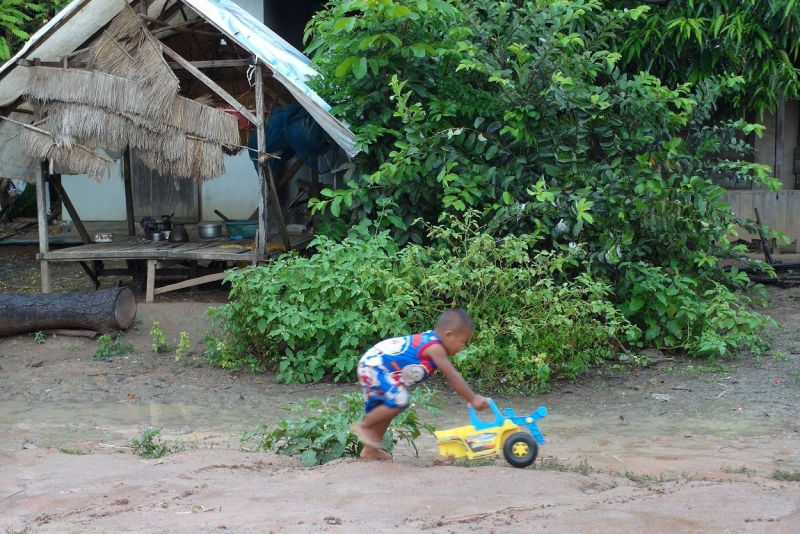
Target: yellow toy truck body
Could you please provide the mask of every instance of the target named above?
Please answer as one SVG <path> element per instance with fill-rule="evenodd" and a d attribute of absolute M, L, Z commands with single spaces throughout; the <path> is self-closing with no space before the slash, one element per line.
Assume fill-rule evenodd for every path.
<path fill-rule="evenodd" d="M 470 460 L 483 458 L 500 454 L 506 437 L 520 431 L 520 427 L 507 419 L 502 425 L 479 430 L 472 425 L 464 426 L 435 432 L 440 454 L 455 459 L 465 457 Z"/>
<path fill-rule="evenodd" d="M 532 465 L 538 454 L 538 447 L 546 442 L 535 421 L 547 416 L 547 408 L 541 407 L 529 415 L 517 416 L 510 407 L 501 412 L 490 398 L 489 406 L 496 417 L 494 421 L 485 422 L 478 418 L 473 407 L 469 406 L 469 413 L 472 424 L 465 426 L 434 432 L 441 455 L 452 459 L 465 458 L 472 460 L 494 456 L 502 455 L 511 466 L 523 468 Z"/>

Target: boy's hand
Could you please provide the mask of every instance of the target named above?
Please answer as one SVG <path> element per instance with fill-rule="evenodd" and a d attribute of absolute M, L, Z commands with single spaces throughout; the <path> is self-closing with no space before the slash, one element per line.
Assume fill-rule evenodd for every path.
<path fill-rule="evenodd" d="M 472 399 L 471 405 L 477 410 L 480 411 L 489 408 L 489 400 L 485 397 L 477 395 Z"/>

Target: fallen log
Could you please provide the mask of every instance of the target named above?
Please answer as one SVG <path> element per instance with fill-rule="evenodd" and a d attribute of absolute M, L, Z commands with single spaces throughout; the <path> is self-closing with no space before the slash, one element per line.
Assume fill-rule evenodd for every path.
<path fill-rule="evenodd" d="M 136 314 L 136 300 L 132 291 L 126 287 L 119 287 L 90 292 L 66 293 L 0 293 L 0 336 L 8 336 L 22 333 L 61 329 L 90 330 L 101 334 L 112 333 L 127 329 L 133 324 Z"/>

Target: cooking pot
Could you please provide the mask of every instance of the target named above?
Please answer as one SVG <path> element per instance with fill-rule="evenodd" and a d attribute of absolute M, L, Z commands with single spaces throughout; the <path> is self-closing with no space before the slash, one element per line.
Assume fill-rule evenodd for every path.
<path fill-rule="evenodd" d="M 222 236 L 222 222 L 201 222 L 197 224 L 199 236 L 201 238 L 217 238 Z"/>
<path fill-rule="evenodd" d="M 166 238 L 166 236 L 164 232 L 152 232 L 150 235 L 150 239 L 154 242 L 160 241 L 164 241 Z"/>
<path fill-rule="evenodd" d="M 184 224 L 178 223 L 173 223 L 171 232 L 168 239 L 171 242 L 188 242 L 189 240 L 188 232 L 185 228 Z"/>

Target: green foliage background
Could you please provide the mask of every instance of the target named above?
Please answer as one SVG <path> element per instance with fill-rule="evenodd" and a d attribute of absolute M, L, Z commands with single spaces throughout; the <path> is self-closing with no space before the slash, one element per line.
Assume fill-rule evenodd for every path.
<path fill-rule="evenodd" d="M 728 240 L 737 224 L 753 230 L 755 222 L 736 218 L 724 201 L 725 190 L 713 182 L 720 177 L 772 190 L 780 188 L 767 167 L 747 161 L 753 150 L 746 140 L 764 130 L 761 126 L 719 114 L 718 104 L 736 96 L 750 83 L 741 72 L 711 72 L 704 77 L 665 84 L 654 74 L 631 69 L 632 51 L 625 43 L 656 11 L 643 4 L 616 11 L 600 0 L 550 0 L 509 2 L 442 0 L 405 3 L 379 0 L 368 2 L 331 2 L 309 25 L 307 34 L 314 65 L 321 73 L 314 86 L 354 128 L 365 152 L 344 169 L 345 188 L 325 191 L 315 208 L 329 219 L 351 224 L 369 218 L 388 229 L 397 243 L 413 242 L 441 246 L 441 239 L 427 233 L 426 225 L 477 210 L 482 232 L 501 240 L 510 235 L 530 235 L 535 250 L 569 254 L 576 260 L 549 274 L 558 286 L 586 277 L 609 288 L 608 299 L 633 325 L 630 347 L 652 346 L 685 351 L 698 356 L 724 355 L 745 348 L 764 350 L 756 332 L 771 322 L 752 311 L 752 303 L 739 292 L 757 290 L 742 271 L 720 267 L 723 258 L 743 259 L 745 248 Z"/>

